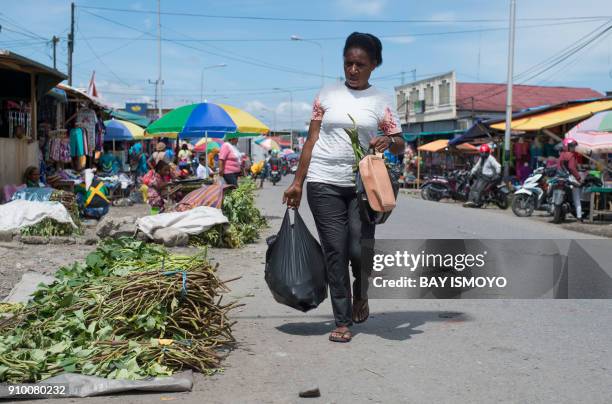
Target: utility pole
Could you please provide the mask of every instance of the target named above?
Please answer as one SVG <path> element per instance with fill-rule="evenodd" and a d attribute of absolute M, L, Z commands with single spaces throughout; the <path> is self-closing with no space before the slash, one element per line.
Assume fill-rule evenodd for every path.
<path fill-rule="evenodd" d="M 511 127 L 512 119 L 512 101 L 513 79 L 514 51 L 516 10 L 516 0 L 510 0 L 510 21 L 508 53 L 507 89 L 506 106 L 505 134 L 504 139 L 504 176 L 508 178 L 509 172 L 510 148 Z"/>
<path fill-rule="evenodd" d="M 285 89 L 279 88 L 274 88 L 274 90 L 279 91 L 286 92 L 289 94 L 290 100 L 290 138 L 291 148 L 293 148 L 293 143 L 294 139 L 293 132 L 294 125 L 293 114 L 293 91 Z"/>
<path fill-rule="evenodd" d="M 158 81 L 156 80 L 150 80 L 149 78 L 148 83 L 151 84 L 155 85 L 154 105 L 154 110 L 157 110 L 158 108 Z M 161 117 L 161 115 L 157 117 Z"/>
<path fill-rule="evenodd" d="M 54 35 L 52 39 L 53 51 L 53 67 L 56 71 L 57 70 L 56 57 L 56 51 L 57 43 L 59 42 L 59 38 L 58 37 Z"/>
<path fill-rule="evenodd" d="M 73 71 L 72 73 L 73 67 L 73 63 L 72 63 L 74 47 L 74 36 L 75 14 L 75 5 L 73 1 L 71 4 L 71 21 L 70 32 L 68 35 L 68 84 L 72 87 Z"/>
<path fill-rule="evenodd" d="M 158 22 L 158 78 L 157 83 L 158 89 L 157 94 L 158 102 L 158 114 L 161 119 L 162 113 L 162 87 L 163 83 L 162 76 L 162 67 L 161 44 L 161 0 L 157 0 Z"/>

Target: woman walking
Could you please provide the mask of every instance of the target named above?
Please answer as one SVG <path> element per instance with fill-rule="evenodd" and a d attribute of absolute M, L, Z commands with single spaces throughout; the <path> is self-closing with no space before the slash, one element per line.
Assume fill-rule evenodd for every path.
<path fill-rule="evenodd" d="M 327 274 L 334 317 L 336 325 L 328 338 L 334 342 L 349 342 L 352 337 L 349 327 L 354 323 L 364 322 L 370 314 L 367 295 L 368 277 L 371 270 L 371 263 L 361 263 L 361 240 L 374 238 L 375 226 L 361 221 L 355 185 L 354 155 L 350 139 L 343 129 L 353 127 L 351 117 L 357 122 L 360 145 L 364 150 L 372 148 L 381 153 L 388 149 L 395 154 L 403 152 L 404 148 L 400 127 L 391 98 L 369 83 L 371 73 L 382 64 L 382 43 L 374 35 L 354 32 L 347 39 L 343 51 L 345 82 L 331 85 L 322 89 L 314 102 L 308 137 L 304 145 L 294 181 L 284 194 L 283 200 L 289 207 L 298 208 L 300 204 L 304 180 L 307 180 L 307 197 L 325 255 Z M 351 291 L 349 262 L 355 279 Z"/>

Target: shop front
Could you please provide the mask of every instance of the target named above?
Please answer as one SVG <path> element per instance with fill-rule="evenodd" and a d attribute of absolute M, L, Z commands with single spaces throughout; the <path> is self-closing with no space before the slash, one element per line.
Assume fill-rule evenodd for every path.
<path fill-rule="evenodd" d="M 0 50 L 0 189 L 9 184 L 19 184 L 24 171 L 29 166 L 39 166 L 38 124 L 39 118 L 38 101 L 57 84 L 67 78 L 64 74 L 56 70 L 6 50 Z"/>

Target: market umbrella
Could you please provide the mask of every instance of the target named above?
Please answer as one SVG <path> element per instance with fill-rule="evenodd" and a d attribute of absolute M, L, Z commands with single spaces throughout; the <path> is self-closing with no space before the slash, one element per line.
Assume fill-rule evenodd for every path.
<path fill-rule="evenodd" d="M 604 111 L 595 114 L 589 118 L 581 122 L 575 126 L 568 132 L 568 136 L 574 137 L 573 136 L 575 133 L 584 132 L 612 132 L 612 111 Z"/>
<path fill-rule="evenodd" d="M 295 153 L 294 150 L 290 149 L 283 149 L 282 151 L 282 155 L 285 156 L 290 155 L 288 154 L 293 154 Z"/>
<path fill-rule="evenodd" d="M 104 122 L 106 129 L 104 136 L 104 141 L 113 141 L 113 152 L 115 149 L 115 141 L 125 141 L 140 140 L 144 139 L 144 129 L 139 126 L 134 124 L 131 122 L 115 119 L 111 119 Z"/>
<path fill-rule="evenodd" d="M 419 151 L 432 152 L 437 152 L 444 151 L 448 146 L 450 140 L 444 139 L 439 139 L 423 145 L 419 146 L 418 149 Z M 466 152 L 476 152 L 478 149 L 474 146 L 467 143 L 463 143 L 459 145 L 458 144 L 457 149 Z"/>
<path fill-rule="evenodd" d="M 583 154 L 588 154 L 592 153 L 597 154 L 603 154 L 612 153 L 612 132 L 606 132 L 588 131 L 586 132 L 576 132 L 570 135 L 578 142 L 577 151 Z"/>
<path fill-rule="evenodd" d="M 584 154 L 592 153 L 601 154 L 612 153 L 612 111 L 604 111 L 595 114 L 589 118 L 581 122 L 572 128 L 565 136 L 575 138 L 578 143 L 577 151 Z"/>
<path fill-rule="evenodd" d="M 106 132 L 104 138 L 105 141 L 120 141 L 141 140 L 145 138 L 144 133 L 144 129 L 130 122 L 116 119 L 105 120 Z"/>
<path fill-rule="evenodd" d="M 204 136 L 206 140 L 210 137 L 215 138 L 223 138 L 226 134 L 230 133 L 238 137 L 246 137 L 269 133 L 268 127 L 250 114 L 233 106 L 205 102 L 203 103 L 187 105 L 174 109 L 147 127 L 145 131 L 145 136 L 162 137 L 186 139 L 200 138 Z"/>
<path fill-rule="evenodd" d="M 197 143 L 194 148 L 194 151 L 197 152 L 201 153 L 208 152 L 208 153 L 215 149 L 220 149 L 221 147 L 220 143 L 213 141 L 209 139 L 208 142 L 202 140 Z"/>
<path fill-rule="evenodd" d="M 144 134 L 148 137 L 161 137 L 187 139 L 206 137 L 222 138 L 228 133 L 234 133 L 239 137 L 246 137 L 269 133 L 269 128 L 251 114 L 229 105 L 209 103 L 203 103 L 187 105 L 174 109 L 147 127 Z"/>
<path fill-rule="evenodd" d="M 272 139 L 263 137 L 265 138 L 259 138 L 255 140 L 255 143 L 259 146 L 267 150 L 280 150 L 280 147 L 277 142 Z"/>

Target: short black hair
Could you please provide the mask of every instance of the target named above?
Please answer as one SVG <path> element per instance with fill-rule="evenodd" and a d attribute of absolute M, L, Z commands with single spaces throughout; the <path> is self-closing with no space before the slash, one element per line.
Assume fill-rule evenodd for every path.
<path fill-rule="evenodd" d="M 162 160 L 158 161 L 155 167 L 155 171 L 158 173 L 160 173 L 166 166 L 170 166 L 169 165 L 165 160 Z"/>
<path fill-rule="evenodd" d="M 364 50 L 377 67 L 382 65 L 382 44 L 378 37 L 368 33 L 354 32 L 347 37 L 342 55 L 346 55 L 347 51 L 352 48 L 359 48 Z"/>

